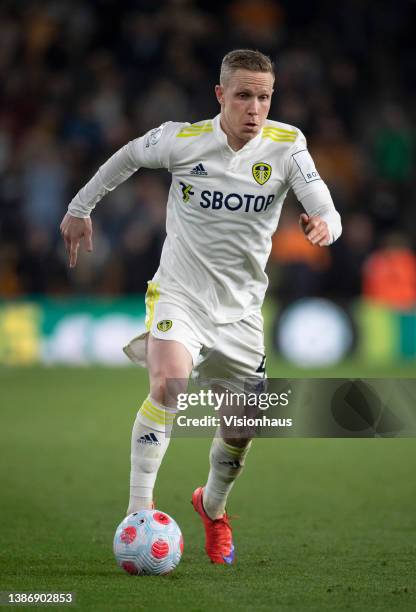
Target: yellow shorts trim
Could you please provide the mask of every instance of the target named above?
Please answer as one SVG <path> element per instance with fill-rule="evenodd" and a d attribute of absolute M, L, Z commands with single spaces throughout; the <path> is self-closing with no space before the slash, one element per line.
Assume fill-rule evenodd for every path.
<path fill-rule="evenodd" d="M 155 307 L 160 297 L 159 283 L 151 281 L 148 281 L 148 287 L 146 293 L 145 299 L 146 309 L 146 314 L 145 323 L 146 331 L 150 331 L 153 323 L 154 317 Z"/>

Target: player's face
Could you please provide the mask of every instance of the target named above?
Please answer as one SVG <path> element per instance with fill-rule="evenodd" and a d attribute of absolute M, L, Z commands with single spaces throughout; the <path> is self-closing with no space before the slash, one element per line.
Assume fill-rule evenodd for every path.
<path fill-rule="evenodd" d="M 224 86 L 217 85 L 215 90 L 218 101 L 221 106 L 221 126 L 227 135 L 230 146 L 236 149 L 241 148 L 247 142 L 259 134 L 267 118 L 270 107 L 273 90 L 274 79 L 272 73 L 255 72 L 239 69 L 232 73 Z"/>

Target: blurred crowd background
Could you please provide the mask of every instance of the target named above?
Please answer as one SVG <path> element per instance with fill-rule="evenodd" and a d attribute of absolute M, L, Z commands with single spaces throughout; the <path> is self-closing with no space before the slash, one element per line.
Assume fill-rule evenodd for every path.
<path fill-rule="evenodd" d="M 165 233 L 165 208 L 169 183 L 168 173 L 142 170 L 98 204 L 94 216 L 94 253 L 81 256 L 78 267 L 70 272 L 58 228 L 70 200 L 106 159 L 128 141 L 167 120 L 194 122 L 209 118 L 219 113 L 213 91 L 223 54 L 234 48 L 256 48 L 271 56 L 277 71 L 276 91 L 270 117 L 302 128 L 321 176 L 326 180 L 343 220 L 343 237 L 330 249 L 308 246 L 298 228 L 299 205 L 289 196 L 274 243 L 269 268 L 272 294 L 285 302 L 301 296 L 324 295 L 341 301 L 363 295 L 400 309 L 416 307 L 416 217 L 415 166 L 416 50 L 412 28 L 416 15 L 415 1 L 351 0 L 342 3 L 281 0 L 236 0 L 218 5 L 209 1 L 169 0 L 154 3 L 149 0 L 51 0 L 2 0 L 0 7 L 0 298 L 39 295 L 113 295 L 142 293 L 156 269 Z"/>

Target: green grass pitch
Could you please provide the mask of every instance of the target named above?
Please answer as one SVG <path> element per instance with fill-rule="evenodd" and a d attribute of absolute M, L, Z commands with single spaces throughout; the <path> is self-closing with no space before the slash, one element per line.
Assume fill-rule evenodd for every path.
<path fill-rule="evenodd" d="M 184 557 L 176 571 L 168 577 L 131 577 L 117 568 L 112 555 L 112 536 L 126 509 L 128 488 L 130 429 L 139 404 L 147 392 L 146 373 L 136 369 L 0 369 L 1 438 L 1 505 L 0 590 L 29 591 L 76 591 L 76 609 L 96 611 L 270 611 L 349 610 L 364 611 L 416 610 L 416 478 L 415 441 L 411 439 L 340 440 L 330 439 L 292 439 L 258 440 L 254 444 L 242 476 L 231 494 L 229 512 L 238 516 L 233 522 L 238 563 L 231 567 L 210 565 L 203 550 L 203 530 L 190 502 L 193 489 L 206 481 L 209 439 L 177 439 L 172 442 L 159 476 L 156 492 L 157 506 L 175 517 L 183 531 L 185 543 Z M 360 376 L 412 375 L 414 366 L 406 370 L 366 371 L 357 367 Z M 353 364 L 330 374 L 346 377 L 353 374 Z M 280 374 L 288 377 L 294 373 L 282 366 Z"/>

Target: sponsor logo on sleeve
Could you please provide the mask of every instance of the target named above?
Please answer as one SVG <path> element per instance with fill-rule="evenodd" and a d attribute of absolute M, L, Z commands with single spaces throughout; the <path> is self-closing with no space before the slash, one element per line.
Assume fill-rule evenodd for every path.
<path fill-rule="evenodd" d="M 146 145 L 146 149 L 152 145 L 156 145 L 160 139 L 164 128 L 165 124 L 163 124 L 160 126 L 150 131 L 147 137 L 145 147 Z"/>
<path fill-rule="evenodd" d="M 321 178 L 315 167 L 314 161 L 308 151 L 306 149 L 293 154 L 292 156 L 300 171 L 304 179 L 307 183 L 317 180 Z"/>

